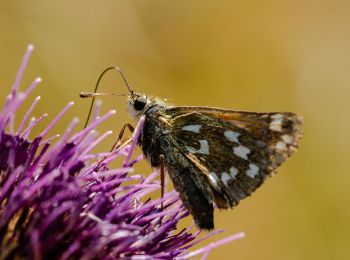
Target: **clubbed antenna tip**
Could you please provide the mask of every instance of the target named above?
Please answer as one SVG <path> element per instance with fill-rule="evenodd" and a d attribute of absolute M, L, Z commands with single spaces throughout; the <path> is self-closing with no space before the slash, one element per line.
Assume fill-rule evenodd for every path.
<path fill-rule="evenodd" d="M 81 92 L 79 96 L 82 98 L 94 97 L 92 96 L 94 96 L 93 93 L 87 92 Z"/>

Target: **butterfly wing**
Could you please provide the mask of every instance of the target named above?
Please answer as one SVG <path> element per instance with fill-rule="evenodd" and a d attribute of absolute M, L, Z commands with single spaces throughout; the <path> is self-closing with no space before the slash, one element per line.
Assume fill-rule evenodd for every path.
<path fill-rule="evenodd" d="M 297 149 L 301 135 L 302 119 L 293 113 L 257 113 L 236 111 L 205 107 L 174 107 L 166 110 L 171 128 L 169 135 L 171 144 L 181 155 L 187 159 L 191 166 L 190 175 L 194 182 L 208 200 L 215 203 L 220 208 L 229 208 L 237 205 L 239 201 L 249 195 L 262 184 L 266 177 L 270 174 Z"/>

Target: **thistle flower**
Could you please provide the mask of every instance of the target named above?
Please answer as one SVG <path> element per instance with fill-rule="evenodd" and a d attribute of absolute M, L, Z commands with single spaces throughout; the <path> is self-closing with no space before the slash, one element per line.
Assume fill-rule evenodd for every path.
<path fill-rule="evenodd" d="M 167 192 L 163 198 L 152 200 L 148 196 L 160 187 L 156 171 L 149 175 L 131 174 L 134 164 L 142 160 L 142 156 L 132 159 L 135 145 L 143 125 L 143 118 L 139 121 L 131 143 L 113 152 L 95 154 L 90 151 L 102 140 L 111 134 L 111 130 L 98 137 L 95 127 L 116 112 L 112 111 L 96 119 L 83 130 L 70 136 L 78 122 L 76 118 L 69 124 L 62 137 L 55 136 L 47 138 L 48 133 L 56 123 L 73 104 L 69 103 L 43 131 L 33 139 L 29 138 L 32 129 L 38 125 L 45 118 L 46 114 L 32 120 L 25 126 L 40 97 L 35 99 L 17 128 L 15 128 L 14 119 L 17 109 L 41 81 L 39 77 L 23 92 L 19 92 L 19 86 L 33 48 L 30 44 L 25 55 L 11 92 L 0 115 L 0 259 L 115 259 L 119 258 L 138 259 L 185 259 L 202 253 L 204 259 L 212 249 L 222 244 L 243 237 L 242 232 L 189 253 L 191 247 L 204 239 L 221 231 L 215 231 L 199 239 L 199 231 L 191 233 L 191 228 L 181 230 L 177 229 L 179 221 L 189 215 L 179 199 L 178 194 L 174 191 Z M 119 157 L 124 157 L 124 162 L 120 168 L 110 169 L 109 163 Z"/>

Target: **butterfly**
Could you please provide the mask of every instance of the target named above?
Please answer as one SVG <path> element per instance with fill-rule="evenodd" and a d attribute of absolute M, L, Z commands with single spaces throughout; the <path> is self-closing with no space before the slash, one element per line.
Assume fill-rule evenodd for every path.
<path fill-rule="evenodd" d="M 174 106 L 161 99 L 134 92 L 125 81 L 129 91 L 127 95 L 127 104 L 130 115 L 138 120 L 143 115 L 145 122 L 138 143 L 142 150 L 145 157 L 154 168 L 164 168 L 170 177 L 174 187 L 178 192 L 183 203 L 192 216 L 198 229 L 210 230 L 214 228 L 214 207 L 221 209 L 228 209 L 237 206 L 240 201 L 253 193 L 265 180 L 268 176 L 273 175 L 278 167 L 297 150 L 302 134 L 303 118 L 295 114 L 287 112 L 266 113 L 248 112 L 202 106 Z M 124 75 L 118 70 L 124 79 Z"/>

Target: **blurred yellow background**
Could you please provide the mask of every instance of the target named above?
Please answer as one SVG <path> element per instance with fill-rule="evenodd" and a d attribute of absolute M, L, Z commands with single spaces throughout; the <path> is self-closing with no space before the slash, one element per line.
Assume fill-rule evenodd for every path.
<path fill-rule="evenodd" d="M 36 48 L 24 78 L 22 89 L 36 76 L 40 75 L 44 82 L 35 90 L 32 96 L 41 95 L 42 99 L 34 114 L 47 111 L 51 119 L 71 100 L 75 101 L 75 105 L 51 133 L 61 132 L 75 114 L 84 120 L 89 106 L 88 100 L 79 99 L 78 94 L 82 91 L 92 91 L 97 77 L 104 68 L 113 65 L 121 67 L 135 90 L 170 99 L 172 103 L 180 105 L 202 105 L 253 111 L 294 111 L 305 116 L 305 133 L 300 150 L 279 169 L 279 174 L 265 183 L 259 190 L 233 210 L 215 213 L 216 228 L 224 228 L 225 232 L 214 240 L 242 231 L 246 232 L 246 238 L 215 249 L 208 259 L 350 259 L 350 168 L 349 164 L 350 128 L 350 1 L 337 0 L 333 1 L 229 1 L 180 0 L 176 1 L 155 0 L 143 1 L 131 0 L 69 1 L 27 1 L 3 0 L 0 4 L 0 106 L 9 90 L 27 44 L 32 42 Z M 119 113 L 103 125 L 103 129 L 114 129 L 117 133 L 124 122 L 129 119 L 125 111 L 124 98 L 108 97 L 103 99 L 104 112 L 115 107 Z M 110 73 L 103 79 L 101 91 L 126 92 L 125 86 L 116 74 Z M 139 172 L 150 173 L 150 166 L 144 165 Z M 103 142 L 105 150 L 113 142 L 112 138 Z"/>

